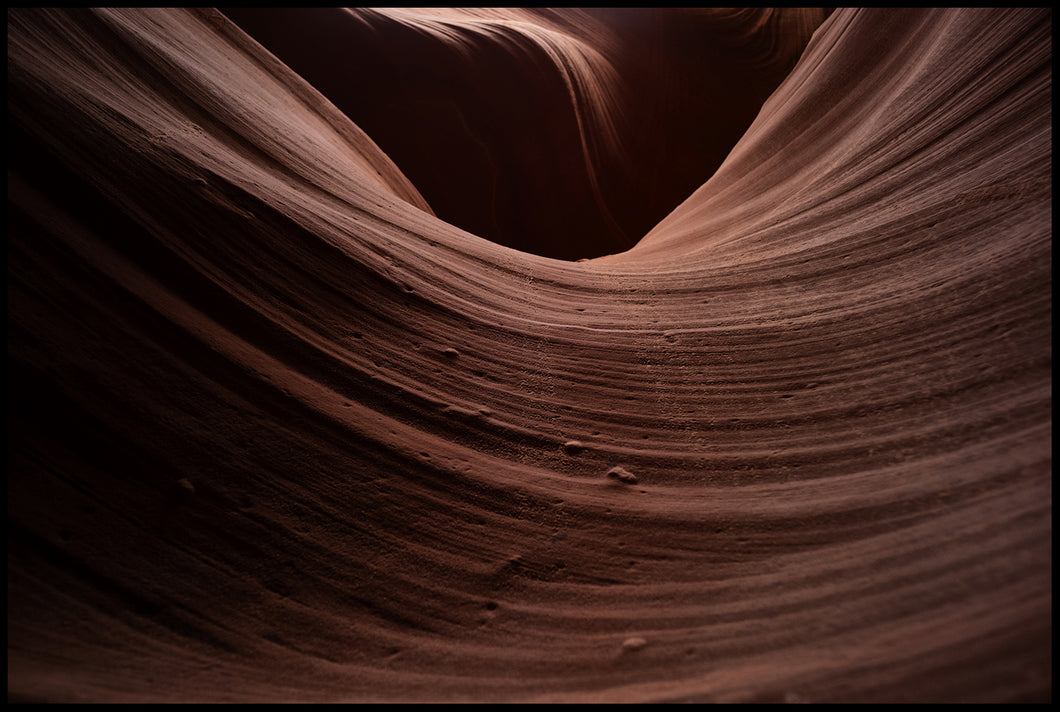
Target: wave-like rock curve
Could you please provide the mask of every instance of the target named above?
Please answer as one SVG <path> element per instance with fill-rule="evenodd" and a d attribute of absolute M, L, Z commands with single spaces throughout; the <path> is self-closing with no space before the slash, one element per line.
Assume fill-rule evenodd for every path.
<path fill-rule="evenodd" d="M 403 168 L 328 98 L 217 10 L 8 10 L 8 701 L 1051 701 L 1051 11 L 1038 9 L 838 10 L 825 17 L 757 13 L 654 14 L 672 45 L 656 44 L 684 60 L 651 59 L 676 71 L 709 26 L 752 66 L 791 68 L 721 166 L 633 246 L 575 263 L 505 247 L 440 219 Z M 539 75 L 549 58 L 583 56 L 558 103 L 593 107 L 577 121 L 575 154 L 606 197 L 605 181 L 622 171 L 659 173 L 668 165 L 622 151 L 630 98 L 616 69 L 635 15 L 361 11 L 350 16 L 372 28 L 427 33 L 474 68 L 482 55 Z"/>

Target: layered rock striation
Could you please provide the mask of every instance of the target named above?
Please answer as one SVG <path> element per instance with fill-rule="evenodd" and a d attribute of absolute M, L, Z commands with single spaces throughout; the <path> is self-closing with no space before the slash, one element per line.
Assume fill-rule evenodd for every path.
<path fill-rule="evenodd" d="M 813 11 L 365 10 L 282 16 L 283 22 L 326 22 L 300 39 L 230 10 L 120 9 L 8 9 L 8 700 L 50 702 L 629 702 L 1038 702 L 1051 700 L 1051 11 L 1044 9 L 849 9 Z M 718 56 L 749 78 L 741 90 L 705 80 Z M 743 116 L 735 145 L 714 159 L 723 123 Z M 336 94 L 312 69 L 351 82 Z"/>

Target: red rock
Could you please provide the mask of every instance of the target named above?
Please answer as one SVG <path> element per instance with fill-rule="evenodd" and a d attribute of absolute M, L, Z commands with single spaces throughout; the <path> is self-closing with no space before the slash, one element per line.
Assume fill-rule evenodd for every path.
<path fill-rule="evenodd" d="M 8 702 L 125 702 L 1043 702 L 1051 700 L 1051 11 L 1046 8 L 769 10 L 377 9 L 285 11 L 269 37 L 246 13 L 238 17 L 261 43 L 219 11 L 157 8 L 8 9 Z M 601 487 L 601 473 L 618 461 L 652 488 Z M 194 473 L 194 506 L 173 506 L 174 473 Z M 556 446 L 577 435 L 593 446 L 573 458 Z M 615 652 L 632 631 L 646 631 L 641 651 Z"/>

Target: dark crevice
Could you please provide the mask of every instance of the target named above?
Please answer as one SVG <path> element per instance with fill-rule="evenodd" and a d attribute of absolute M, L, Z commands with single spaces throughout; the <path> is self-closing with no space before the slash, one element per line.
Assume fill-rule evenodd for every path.
<path fill-rule="evenodd" d="M 474 38 L 475 64 L 450 46 L 382 16 L 373 17 L 371 25 L 337 8 L 299 9 L 220 8 L 226 16 L 319 91 L 371 137 L 413 183 L 438 217 L 481 237 L 521 251 L 564 260 L 584 259 L 625 251 L 713 175 L 800 55 L 790 50 L 762 65 L 761 46 L 728 42 L 710 15 L 674 16 L 649 10 L 593 10 L 593 17 L 624 37 L 629 51 L 609 58 L 623 84 L 617 138 L 625 156 L 598 153 L 591 167 L 586 164 L 578 122 L 564 82 L 547 57 L 529 43 L 519 42 L 519 52 L 497 41 Z M 778 44 L 801 47 L 808 38 Z"/>

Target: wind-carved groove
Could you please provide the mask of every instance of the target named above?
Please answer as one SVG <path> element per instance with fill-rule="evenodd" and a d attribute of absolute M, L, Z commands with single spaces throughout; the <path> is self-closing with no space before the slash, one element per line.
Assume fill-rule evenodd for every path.
<path fill-rule="evenodd" d="M 465 8 L 315 9 L 9 8 L 8 701 L 71 702 L 1042 702 L 1051 700 L 1051 174 L 1051 11 L 1032 8 L 839 9 Z"/>

